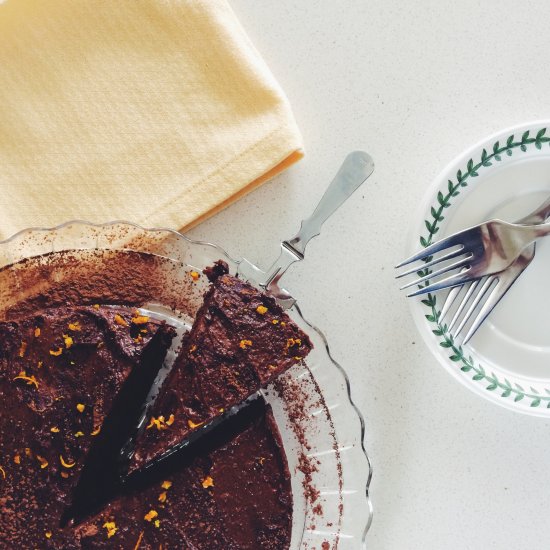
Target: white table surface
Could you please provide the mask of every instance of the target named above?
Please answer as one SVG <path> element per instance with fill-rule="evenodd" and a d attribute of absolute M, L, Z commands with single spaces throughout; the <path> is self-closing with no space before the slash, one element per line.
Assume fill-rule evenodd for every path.
<path fill-rule="evenodd" d="M 519 415 L 482 400 L 455 382 L 434 359 L 415 330 L 404 295 L 398 291 L 392 266 L 404 255 L 408 232 L 425 189 L 446 163 L 465 148 L 496 130 L 525 121 L 550 117 L 550 71 L 548 63 L 550 5 L 544 2 L 503 0 L 497 3 L 476 0 L 399 2 L 392 0 L 330 2 L 231 0 L 234 10 L 288 95 L 304 137 L 306 156 L 299 164 L 191 232 L 191 236 L 221 243 L 233 256 L 244 256 L 266 267 L 276 255 L 280 240 L 294 235 L 302 217 L 309 214 L 347 151 L 364 148 L 375 158 L 376 171 L 368 182 L 325 227 L 322 235 L 309 245 L 306 262 L 287 273 L 286 286 L 299 300 L 306 316 L 326 333 L 336 359 L 345 367 L 351 379 L 353 396 L 367 421 L 366 444 L 375 470 L 371 490 L 375 514 L 367 545 L 369 549 L 509 549 L 546 548 L 550 545 L 550 421 Z"/>

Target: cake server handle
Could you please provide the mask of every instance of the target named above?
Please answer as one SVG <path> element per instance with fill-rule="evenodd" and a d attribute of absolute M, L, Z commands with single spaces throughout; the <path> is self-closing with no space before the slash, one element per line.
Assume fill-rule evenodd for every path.
<path fill-rule="evenodd" d="M 374 169 L 374 163 L 372 158 L 368 153 L 361 151 L 356 151 L 347 155 L 343 163 L 312 214 L 301 222 L 300 231 L 291 239 L 281 242 L 281 252 L 278 258 L 266 272 L 265 280 L 259 283 L 284 306 L 289 307 L 295 302 L 287 292 L 279 286 L 279 281 L 291 264 L 304 258 L 305 249 L 310 240 L 319 234 L 324 223 L 366 180 L 372 173 Z"/>

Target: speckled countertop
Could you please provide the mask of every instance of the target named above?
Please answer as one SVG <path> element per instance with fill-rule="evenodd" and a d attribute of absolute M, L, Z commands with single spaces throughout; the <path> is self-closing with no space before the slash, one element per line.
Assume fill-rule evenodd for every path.
<path fill-rule="evenodd" d="M 392 266 L 403 256 L 414 215 L 428 185 L 447 162 L 471 144 L 500 128 L 549 116 L 550 70 L 545 62 L 550 41 L 547 25 L 550 5 L 534 1 L 487 3 L 473 0 L 405 3 L 392 0 L 329 2 L 231 0 L 233 8 L 288 95 L 304 137 L 307 155 L 298 165 L 191 232 L 191 236 L 219 243 L 235 256 L 244 256 L 266 267 L 278 253 L 278 242 L 295 234 L 301 218 L 309 214 L 346 153 L 361 147 L 375 158 L 376 171 L 365 186 L 325 226 L 322 235 L 308 246 L 307 261 L 288 272 L 285 285 L 298 297 L 305 315 L 326 333 L 335 356 L 351 376 L 353 396 L 367 419 L 366 443 L 375 469 L 371 493 L 376 514 L 368 539 L 368 550 L 405 549 L 481 549 L 544 548 L 550 536 L 548 513 L 550 505 L 550 421 L 522 416 L 486 402 L 455 382 L 434 359 L 415 330 L 404 295 L 399 293 Z"/>

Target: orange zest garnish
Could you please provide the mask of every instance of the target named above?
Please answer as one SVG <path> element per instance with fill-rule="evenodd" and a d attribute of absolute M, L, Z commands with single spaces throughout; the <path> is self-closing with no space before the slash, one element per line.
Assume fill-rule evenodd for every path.
<path fill-rule="evenodd" d="M 107 529 L 107 537 L 110 538 L 114 535 L 118 529 L 114 521 L 110 521 L 112 522 L 104 522 L 103 527 Z"/>
<path fill-rule="evenodd" d="M 61 454 L 60 456 L 59 454 L 60 462 L 64 468 L 73 468 L 76 464 L 76 462 L 70 463 L 66 462 Z"/>
<path fill-rule="evenodd" d="M 211 476 L 207 476 L 202 482 L 202 484 L 203 488 L 208 489 L 206 488 L 212 487 L 214 486 L 214 482 L 212 477 Z"/>
<path fill-rule="evenodd" d="M 174 416 L 172 413 L 167 421 L 162 415 L 157 418 L 152 417 L 149 424 L 146 427 L 146 429 L 150 429 L 155 426 L 159 430 L 165 430 L 174 423 Z"/>
<path fill-rule="evenodd" d="M 69 330 L 74 331 L 81 331 L 81 326 L 77 320 L 75 323 L 69 323 L 68 326 Z"/>
<path fill-rule="evenodd" d="M 196 351 L 197 347 L 196 345 L 192 345 L 189 350 L 190 353 L 194 353 L 192 352 Z"/>
<path fill-rule="evenodd" d="M 142 531 L 139 536 L 137 540 L 136 544 L 133 550 L 138 550 L 144 535 L 144 531 Z"/>
<path fill-rule="evenodd" d="M 6 478 L 6 473 L 4 469 L 0 466 L 0 472 L 2 475 L 5 480 Z"/>
<path fill-rule="evenodd" d="M 69 335 L 65 334 L 63 336 L 65 345 L 68 350 L 71 346 L 72 346 L 74 342 L 72 338 Z"/>
<path fill-rule="evenodd" d="M 80 431 L 77 431 L 75 434 L 75 436 L 76 438 L 84 436 L 84 433 Z"/>
<path fill-rule="evenodd" d="M 298 346 L 302 345 L 301 344 L 301 339 L 297 338 L 296 339 L 292 338 L 288 338 L 287 341 L 286 345 L 286 349 L 290 349 L 289 348 L 297 345 Z"/>
<path fill-rule="evenodd" d="M 30 385 L 34 384 L 37 389 L 38 387 L 38 382 L 34 375 L 28 376 L 27 376 L 25 371 L 21 371 L 18 376 L 16 376 L 13 380 L 21 379 L 22 380 L 26 381 L 27 385 Z"/>
<path fill-rule="evenodd" d="M 262 305 L 259 305 L 256 309 L 256 310 L 259 314 L 264 315 L 268 310 L 268 308 Z"/>
<path fill-rule="evenodd" d="M 76 410 L 77 408 L 78 412 L 83 413 L 85 409 L 85 405 L 81 403 L 80 403 L 76 405 Z"/>
<path fill-rule="evenodd" d="M 270 322 L 275 325 L 279 323 L 280 322 L 276 319 L 274 319 Z"/>
<path fill-rule="evenodd" d="M 34 332 L 34 336 L 38 338 L 39 337 L 41 333 L 41 329 L 38 327 L 36 328 L 35 328 Z"/>
<path fill-rule="evenodd" d="M 154 510 L 150 510 L 144 517 L 145 520 L 150 522 L 158 516 L 158 512 L 157 512 Z"/>
<path fill-rule="evenodd" d="M 37 366 L 39 368 L 41 368 L 43 364 L 43 361 L 38 361 Z"/>
<path fill-rule="evenodd" d="M 192 429 L 198 428 L 204 424 L 204 422 L 196 423 L 189 419 L 187 422 L 189 427 Z"/>
<path fill-rule="evenodd" d="M 52 537 L 52 533 L 50 531 L 46 531 L 48 532 L 45 532 L 45 537 L 49 539 Z"/>
<path fill-rule="evenodd" d="M 19 455 L 15 455 L 14 457 L 14 461 L 16 464 L 20 464 L 21 462 L 21 457 Z"/>
<path fill-rule="evenodd" d="M 146 427 L 146 429 L 150 429 L 154 426 L 156 426 L 158 430 L 162 430 L 162 425 L 164 422 L 164 417 L 160 416 L 158 419 L 154 417 L 151 418 L 150 422 Z M 162 417 L 162 422 L 161 420 Z"/>
<path fill-rule="evenodd" d="M 163 481 L 161 487 L 166 490 L 170 489 L 171 485 L 172 487 L 172 482 L 170 481 Z"/>
<path fill-rule="evenodd" d="M 66 472 L 62 471 L 60 474 L 62 478 L 67 479 L 69 476 L 70 475 Z"/>
<path fill-rule="evenodd" d="M 191 271 L 190 273 L 190 277 L 191 277 L 193 281 L 197 281 L 199 279 L 200 275 L 197 271 Z"/>
<path fill-rule="evenodd" d="M 252 346 L 252 341 L 250 340 L 241 340 L 239 344 L 239 347 L 242 349 L 246 349 L 247 346 L 250 347 Z"/>
<path fill-rule="evenodd" d="M 114 319 L 115 323 L 121 326 L 128 326 L 128 324 L 126 320 L 120 315 L 119 314 L 115 314 Z"/>
<path fill-rule="evenodd" d="M 163 492 L 159 495 L 158 500 L 158 501 L 162 503 L 166 502 L 167 497 L 167 493 L 165 492 Z"/>
<path fill-rule="evenodd" d="M 58 427 L 54 426 L 50 429 L 50 432 L 55 433 L 59 433 L 60 431 L 60 429 Z"/>
<path fill-rule="evenodd" d="M 159 528 L 160 526 L 160 519 L 159 521 L 158 519 L 154 521 L 154 524 L 156 528 Z"/>
<path fill-rule="evenodd" d="M 100 305 L 98 304 L 94 304 L 93 307 L 94 309 L 98 310 L 100 309 Z"/>
<path fill-rule="evenodd" d="M 20 346 L 19 353 L 19 357 L 24 357 L 27 347 L 27 342 L 23 341 L 22 341 Z"/>
<path fill-rule="evenodd" d="M 49 464 L 48 461 L 39 455 L 36 455 L 36 459 L 40 462 L 40 465 L 41 469 L 45 469 L 48 465 Z"/>
<path fill-rule="evenodd" d="M 99 426 L 93 431 L 92 431 L 90 435 L 93 436 L 95 436 L 99 434 L 101 429 L 101 427 Z"/>
<path fill-rule="evenodd" d="M 149 321 L 149 317 L 144 315 L 138 314 L 140 313 L 136 311 L 134 316 L 131 320 L 132 323 L 137 325 L 141 324 L 145 324 Z"/>
<path fill-rule="evenodd" d="M 63 350 L 64 349 L 60 347 L 59 346 L 57 350 L 49 350 L 49 354 L 53 356 L 58 356 L 62 354 Z"/>

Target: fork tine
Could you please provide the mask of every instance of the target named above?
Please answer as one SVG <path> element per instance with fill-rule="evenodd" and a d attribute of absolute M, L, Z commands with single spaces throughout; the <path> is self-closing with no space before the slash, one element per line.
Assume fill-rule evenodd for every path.
<path fill-rule="evenodd" d="M 401 273 L 396 276 L 397 279 L 411 274 L 423 269 L 429 268 L 442 262 L 456 257 L 464 254 L 463 249 L 461 248 L 454 251 L 450 252 L 431 261 L 409 269 Z"/>
<path fill-rule="evenodd" d="M 463 287 L 452 287 L 449 292 L 446 298 L 440 314 L 440 321 L 444 318 L 450 310 L 456 299 L 460 293 Z"/>
<path fill-rule="evenodd" d="M 491 287 L 497 278 L 494 276 L 490 276 L 484 281 L 482 286 L 466 313 L 463 317 L 459 325 L 453 335 L 456 339 L 457 338 L 471 318 L 475 310 Z M 479 283 L 481 280 L 475 281 Z"/>
<path fill-rule="evenodd" d="M 447 248 L 454 246 L 459 245 L 463 248 L 464 234 L 463 232 L 459 234 L 454 234 L 432 244 L 398 264 L 394 268 L 399 268 L 418 260 L 431 256 Z"/>
<path fill-rule="evenodd" d="M 466 266 L 471 258 L 471 254 L 459 260 L 441 268 L 429 274 L 412 281 L 402 286 L 401 290 L 408 288 L 412 286 L 417 285 L 434 278 L 444 274 L 448 272 L 463 266 Z"/>
<path fill-rule="evenodd" d="M 466 293 L 455 313 L 450 323 L 449 322 L 448 330 L 451 331 L 458 321 L 462 313 L 466 307 L 472 296 L 479 284 L 480 280 L 477 280 L 472 282 L 468 289 Z"/>
<path fill-rule="evenodd" d="M 466 287 L 467 283 L 461 286 L 453 287 L 449 290 L 442 309 L 440 315 L 440 320 L 443 320 L 452 307 L 452 306 L 464 287 Z"/>
<path fill-rule="evenodd" d="M 492 291 L 470 327 L 463 341 L 463 345 L 467 344 L 472 337 L 487 317 L 503 297 L 506 293 L 506 289 L 500 288 L 502 283 L 499 281 Z M 513 282 L 507 284 L 508 288 Z"/>
<path fill-rule="evenodd" d="M 407 295 L 407 297 L 411 297 L 433 292 L 447 288 L 458 286 L 475 279 L 475 276 L 470 275 L 470 268 L 468 268 L 439 281 L 418 289 L 415 291 Z"/>

